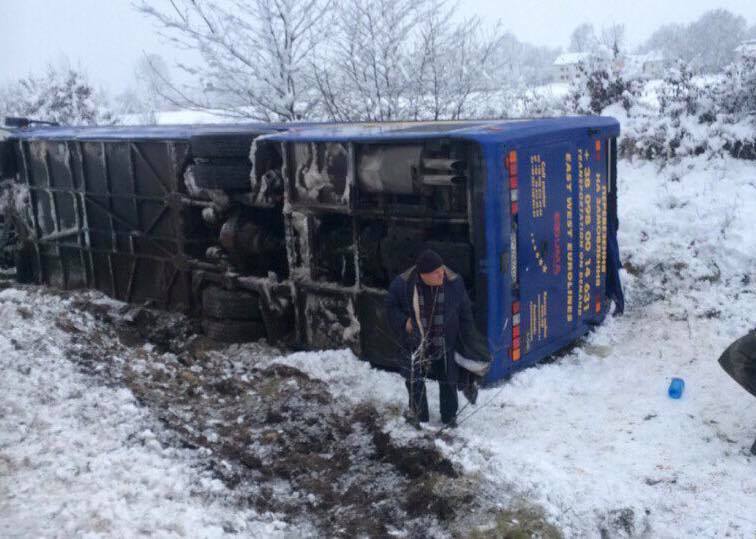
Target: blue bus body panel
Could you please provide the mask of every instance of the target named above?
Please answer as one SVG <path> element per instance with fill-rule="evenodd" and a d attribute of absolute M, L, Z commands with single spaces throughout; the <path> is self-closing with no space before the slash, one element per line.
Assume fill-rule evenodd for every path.
<path fill-rule="evenodd" d="M 485 209 L 485 263 L 480 265 L 487 277 L 488 289 L 487 336 L 494 363 L 485 381 L 490 383 L 508 376 L 514 371 L 533 364 L 575 341 L 606 317 L 611 297 L 622 300 L 617 271 L 619 258 L 616 237 L 616 215 L 609 215 L 609 142 L 619 135 L 619 122 L 609 117 L 567 117 L 553 119 L 361 124 L 323 124 L 297 127 L 262 137 L 268 140 L 283 142 L 329 142 L 334 141 L 397 143 L 436 138 L 463 139 L 477 142 L 482 148 L 487 170 Z M 517 216 L 512 215 L 508 170 L 504 161 L 509 151 L 516 151 L 518 160 Z M 513 302 L 519 303 L 520 358 L 513 360 Z M 607 290 L 607 272 L 612 272 L 616 290 Z"/>
<path fill-rule="evenodd" d="M 575 132 L 568 136 L 550 136 L 544 141 L 530 134 L 523 140 L 510 140 L 505 145 L 486 145 L 491 171 L 499 170 L 498 185 L 492 172 L 488 176 L 486 220 L 490 297 L 502 298 L 500 302 L 489 301 L 488 325 L 489 344 L 494 357 L 494 365 L 486 381 L 492 382 L 539 361 L 573 342 L 605 318 L 611 299 L 622 301 L 618 272 L 618 250 L 616 240 L 616 215 L 610 215 L 610 141 L 616 134 L 615 128 Z M 510 176 L 504 163 L 510 151 L 517 153 L 516 194 L 510 188 Z M 519 316 L 519 358 L 512 355 L 514 331 Z M 504 256 L 509 262 L 508 271 L 494 271 L 496 258 Z M 615 279 L 615 291 L 606 285 L 609 274 Z M 516 202 L 517 212 L 513 215 L 512 202 Z"/>
<path fill-rule="evenodd" d="M 480 146 L 485 163 L 484 214 L 475 216 L 485 229 L 485 255 L 478 265 L 487 282 L 488 308 L 486 315 L 488 342 L 495 361 L 486 381 L 493 382 L 538 361 L 573 342 L 606 316 L 611 298 L 621 307 L 622 297 L 618 274 L 619 256 L 616 236 L 617 222 L 610 189 L 610 141 L 620 134 L 617 120 L 606 117 L 567 117 L 550 119 L 430 122 L 265 124 L 257 123 L 231 125 L 90 127 L 82 128 L 46 127 L 12 130 L 12 137 L 21 139 L 102 140 L 183 140 L 202 135 L 260 134 L 259 141 L 304 142 L 408 143 L 432 139 L 459 139 L 473 142 Z M 512 208 L 513 197 L 506 157 L 513 150 L 517 156 L 516 215 Z M 519 358 L 514 358 L 513 328 L 516 321 L 512 308 L 519 301 Z"/>
<path fill-rule="evenodd" d="M 314 142 L 337 141 L 371 142 L 371 141 L 396 142 L 437 138 L 466 139 L 475 140 L 482 145 L 511 142 L 526 143 L 534 139 L 542 143 L 584 134 L 587 128 L 607 137 L 617 136 L 619 132 L 619 124 L 615 119 L 606 117 L 574 116 L 558 118 L 526 120 L 487 120 L 457 121 L 356 123 L 348 124 L 329 123 L 292 126 L 284 131 L 266 136 L 267 140 L 292 142 L 303 141 Z"/>

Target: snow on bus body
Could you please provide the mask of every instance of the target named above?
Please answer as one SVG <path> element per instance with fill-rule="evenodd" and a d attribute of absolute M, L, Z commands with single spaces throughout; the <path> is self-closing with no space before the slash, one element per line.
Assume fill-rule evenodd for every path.
<path fill-rule="evenodd" d="M 382 252 L 371 254 L 382 259 L 395 258 L 409 262 L 395 265 L 378 281 L 364 267 L 366 257 L 359 240 L 369 220 L 383 219 L 387 229 L 401 220 L 417 222 L 434 248 L 445 249 L 464 266 L 468 261 L 471 269 L 464 279 L 474 301 L 475 323 L 486 332 L 494 363 L 486 381 L 493 382 L 518 369 L 533 364 L 576 340 L 605 319 L 613 299 L 620 311 L 623 307 L 616 233 L 616 142 L 620 123 L 608 117 L 573 117 L 556 119 L 492 121 L 304 125 L 258 138 L 255 145 L 278 144 L 283 157 L 286 188 L 286 211 L 292 233 L 301 228 L 301 220 L 310 218 L 317 226 L 326 214 L 341 216 L 339 224 L 352 232 L 354 261 L 348 282 L 312 276 L 297 280 L 296 267 L 292 267 L 293 287 L 308 306 L 299 313 L 300 322 L 316 315 L 313 298 L 323 288 L 343 295 L 344 328 L 354 328 L 355 316 L 361 331 L 359 354 L 373 362 L 386 362 L 379 355 L 386 352 L 391 336 L 376 297 L 396 273 L 410 263 L 416 250 L 408 246 L 385 252 L 385 237 L 378 238 Z M 407 215 L 400 215 L 401 205 L 369 207 L 375 195 L 391 194 L 394 202 L 439 186 L 452 187 L 464 184 L 466 206 L 459 219 L 446 218 L 419 204 Z M 468 245 L 445 242 L 438 234 L 459 225 L 466 227 Z M 309 254 L 305 258 L 293 252 L 292 265 L 307 266 L 312 260 L 308 242 L 299 235 L 294 242 Z M 331 184 L 310 170 L 314 166 L 331 170 Z M 302 327 L 303 341 L 311 337 L 310 326 Z M 332 311 L 324 314 L 328 321 L 340 318 Z M 447 169 L 442 175 L 436 170 L 441 162 Z M 445 223 L 435 233 L 432 222 Z M 464 247 L 470 250 L 461 255 L 453 250 Z M 314 348 L 323 343 L 309 342 Z M 310 180 L 317 175 L 317 186 Z"/>

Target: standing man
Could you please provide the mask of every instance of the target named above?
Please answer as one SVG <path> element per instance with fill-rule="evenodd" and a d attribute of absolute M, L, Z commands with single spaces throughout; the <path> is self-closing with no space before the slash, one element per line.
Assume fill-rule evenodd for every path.
<path fill-rule="evenodd" d="M 455 427 L 458 408 L 457 386 L 462 385 L 465 396 L 474 404 L 477 396 L 476 375 L 460 367 L 455 359 L 455 352 L 484 365 L 484 369 L 476 374 L 484 374 L 491 359 L 485 338 L 477 331 L 473 318 L 471 304 L 462 278 L 444 265 L 440 256 L 432 250 L 425 250 L 418 257 L 415 265 L 396 277 L 391 284 L 386 301 L 388 322 L 391 330 L 402 346 L 403 354 L 401 368 L 409 394 L 409 420 L 414 423 L 427 422 L 429 417 L 425 378 L 429 375 L 438 380 L 440 389 L 440 407 L 442 423 Z"/>

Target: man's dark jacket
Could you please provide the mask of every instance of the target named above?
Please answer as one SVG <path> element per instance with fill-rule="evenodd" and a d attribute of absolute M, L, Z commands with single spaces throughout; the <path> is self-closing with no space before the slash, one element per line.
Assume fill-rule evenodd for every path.
<path fill-rule="evenodd" d="M 719 358 L 719 362 L 723 369 L 737 382 L 754 396 L 756 397 L 756 328 L 744 336 L 732 343 Z"/>
<path fill-rule="evenodd" d="M 487 362 L 491 360 L 486 341 L 475 326 L 471 304 L 462 278 L 444 265 L 446 276 L 444 302 L 444 328 L 447 381 L 452 384 L 458 384 L 463 370 L 454 360 L 455 351 L 470 359 Z M 413 310 L 412 297 L 419 277 L 415 265 L 395 278 L 391 283 L 385 305 L 390 329 L 398 338 L 403 350 L 402 370 L 405 375 L 409 372 L 411 355 L 420 345 L 420 333 Z M 413 330 L 411 334 L 406 333 L 405 323 L 408 318 L 412 321 Z"/>

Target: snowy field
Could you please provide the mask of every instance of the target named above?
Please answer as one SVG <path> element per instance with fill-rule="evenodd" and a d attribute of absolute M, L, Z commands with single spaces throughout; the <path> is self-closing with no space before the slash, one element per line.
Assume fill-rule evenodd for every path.
<path fill-rule="evenodd" d="M 721 370 L 715 359 L 730 342 L 756 325 L 756 231 L 756 164 L 743 161 L 695 159 L 659 170 L 655 164 L 619 164 L 620 246 L 625 269 L 626 314 L 610 320 L 569 353 L 548 364 L 520 372 L 505 384 L 481 391 L 478 407 L 467 407 L 453 436 L 438 437 L 437 446 L 472 477 L 481 477 L 490 486 L 479 494 L 501 508 L 524 503 L 542 508 L 548 520 L 569 537 L 756 537 L 756 458 L 747 451 L 756 435 L 756 402 Z M 206 471 L 203 450 L 183 449 L 128 389 L 81 372 L 69 359 L 71 331 L 54 323 L 71 305 L 54 295 L 11 289 L 0 291 L 0 371 L 0 537 L 139 536 L 300 536 L 304 531 L 285 524 L 280 515 L 262 514 L 236 505 L 226 486 Z M 396 440 L 418 436 L 397 414 L 407 399 L 402 382 L 396 374 L 373 370 L 344 351 L 268 356 L 259 348 L 249 347 L 261 363 L 287 363 L 329 383 L 329 391 L 350 403 L 372 402 L 390 418 L 386 428 Z M 685 378 L 686 390 L 681 400 L 669 400 L 665 391 L 672 376 Z M 437 391 L 431 387 L 432 424 L 423 435 L 438 430 Z"/>
<path fill-rule="evenodd" d="M 480 472 L 497 483 L 514 499 L 525 499 L 543 506 L 551 522 L 570 537 L 597 536 L 604 529 L 612 536 L 685 537 L 756 537 L 756 458 L 748 452 L 756 434 L 756 401 L 722 371 L 716 360 L 729 343 L 756 326 L 756 236 L 752 218 L 756 213 L 756 165 L 747 162 L 691 160 L 661 171 L 653 164 L 620 164 L 620 249 L 631 273 L 622 272 L 626 298 L 626 315 L 609 320 L 572 352 L 553 363 L 525 370 L 502 386 L 481 391 L 478 408 L 462 412 L 457 441 L 444 449 L 470 472 Z M 382 374 L 380 386 L 374 377 L 353 376 L 343 387 L 344 393 L 378 395 L 400 405 L 406 399 L 395 380 Z M 326 371 L 321 359 L 305 354 L 287 360 L 325 378 L 341 378 L 339 360 Z M 681 400 L 670 400 L 666 391 L 671 377 L 683 377 L 687 385 Z M 432 391 L 431 403 L 437 402 L 437 392 Z"/>
<path fill-rule="evenodd" d="M 238 510 L 229 505 L 225 486 L 203 469 L 200 453 L 176 448 L 160 423 L 139 405 L 129 389 L 104 385 L 79 371 L 66 355 L 71 336 L 55 322 L 71 303 L 45 294 L 8 289 L 0 291 L 0 320 L 4 321 L 0 341 L 0 532 L 2 538 L 41 537 L 219 537 L 233 531 L 264 537 L 282 536 L 287 526 L 270 515 L 262 517 L 249 510 Z"/>

